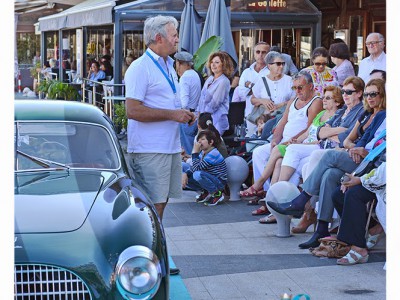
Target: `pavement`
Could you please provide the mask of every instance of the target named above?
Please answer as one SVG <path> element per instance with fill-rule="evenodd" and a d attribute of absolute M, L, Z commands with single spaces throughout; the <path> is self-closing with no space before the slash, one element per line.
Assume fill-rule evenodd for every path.
<path fill-rule="evenodd" d="M 179 276 L 171 276 L 170 300 L 264 300 L 278 300 L 285 293 L 291 295 L 308 294 L 312 300 L 341 299 L 372 299 L 377 300 L 386 299 L 386 271 L 382 269 L 386 260 L 386 238 L 382 239 L 370 253 L 369 263 L 351 266 L 338 266 L 335 259 L 313 257 L 309 251 L 298 248 L 298 244 L 308 240 L 314 232 L 311 225 L 305 234 L 296 234 L 286 238 L 280 238 L 275 235 L 277 230 L 277 224 L 260 224 L 257 217 L 250 214 L 258 206 L 250 206 L 244 201 L 225 201 L 215 206 L 211 207 L 195 202 L 196 191 L 184 190 L 181 199 L 170 199 L 165 211 L 163 223 L 166 232 L 168 249 L 172 266 L 176 265 L 181 271 Z M 120 144 L 126 149 L 126 137 L 121 137 Z M 296 225 L 299 219 L 292 219 L 292 224 Z M 21 95 L 15 99 L 27 99 Z"/>
<path fill-rule="evenodd" d="M 180 269 L 180 275 L 171 277 L 170 300 L 279 300 L 284 293 L 289 295 L 308 294 L 311 300 L 347 299 L 356 300 L 361 299 L 386 300 L 386 272 L 383 268 L 386 260 L 386 237 L 382 238 L 370 252 L 368 263 L 351 266 L 341 266 L 336 264 L 336 259 L 314 257 L 309 251 L 298 248 L 298 244 L 306 241 L 313 235 L 313 225 L 303 234 L 295 234 L 286 238 L 276 237 L 277 224 L 260 224 L 258 221 L 260 217 L 251 215 L 251 211 L 259 206 L 249 206 L 246 201 L 226 201 L 211 207 L 195 202 L 196 191 L 184 190 L 181 199 L 170 199 L 164 214 L 163 223 L 167 238 L 167 243 L 171 264 Z M 125 150 L 127 141 L 123 136 L 119 142 Z M 300 219 L 292 219 L 292 227 L 298 223 Z"/>
<path fill-rule="evenodd" d="M 298 244 L 308 240 L 314 231 L 311 225 L 305 234 L 296 234 L 286 238 L 276 238 L 277 224 L 260 224 L 257 216 L 252 216 L 251 211 L 258 206 L 250 206 L 244 201 L 226 201 L 212 207 L 195 202 L 196 191 L 183 191 L 183 197 L 179 199 L 171 199 L 166 208 L 163 222 L 167 238 L 169 254 L 177 267 L 181 270 L 180 276 L 190 296 L 170 299 L 216 300 L 249 299 L 253 300 L 265 299 L 278 300 L 285 293 L 292 295 L 307 293 L 312 300 L 341 299 L 386 299 L 386 272 L 383 268 L 386 258 L 385 239 L 382 239 L 370 253 L 369 263 L 352 266 L 336 266 L 336 259 L 320 258 L 311 255 L 309 251 L 298 248 Z M 293 226 L 298 223 L 300 219 L 292 219 Z"/>

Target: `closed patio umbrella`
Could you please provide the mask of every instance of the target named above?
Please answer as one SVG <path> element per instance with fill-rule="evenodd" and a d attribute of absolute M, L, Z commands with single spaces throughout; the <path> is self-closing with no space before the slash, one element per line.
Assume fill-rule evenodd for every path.
<path fill-rule="evenodd" d="M 181 23 L 179 29 L 179 51 L 186 51 L 192 54 L 194 54 L 197 50 L 199 48 L 201 36 L 201 29 L 203 18 L 199 15 L 194 6 L 194 0 L 183 0 L 185 6 L 182 12 L 181 19 Z"/>
<path fill-rule="evenodd" d="M 235 69 L 236 69 L 238 61 L 231 30 L 229 12 L 224 0 L 211 0 L 208 9 L 201 39 L 200 44 L 201 45 L 210 37 L 214 35 L 222 37 L 222 43 L 221 50 L 226 51 L 230 55 L 234 62 Z"/>

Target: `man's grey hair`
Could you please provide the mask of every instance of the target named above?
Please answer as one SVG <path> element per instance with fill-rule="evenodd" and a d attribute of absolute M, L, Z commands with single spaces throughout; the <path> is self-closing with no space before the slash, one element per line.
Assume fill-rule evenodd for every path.
<path fill-rule="evenodd" d="M 281 53 L 275 51 L 271 51 L 269 52 L 268 52 L 264 59 L 264 60 L 266 64 L 273 63 L 276 58 L 280 58 L 280 59 L 284 60 L 284 59 Z"/>
<path fill-rule="evenodd" d="M 173 24 L 176 29 L 178 28 L 178 22 L 174 17 L 170 16 L 166 16 L 158 15 L 159 16 L 151 17 L 147 18 L 144 23 L 144 41 L 146 45 L 147 46 L 151 44 L 156 42 L 156 35 L 160 33 L 163 37 L 167 37 L 166 25 L 171 24 Z"/>
<path fill-rule="evenodd" d="M 367 38 L 373 35 L 378 35 L 379 42 L 380 41 L 385 41 L 385 38 L 384 37 L 381 33 L 373 32 L 369 34 L 368 34 Z"/>
<path fill-rule="evenodd" d="M 312 75 L 311 77 L 310 73 L 304 70 L 301 71 L 296 74 L 292 76 L 292 79 L 293 81 L 301 78 L 302 77 L 306 80 L 307 84 L 312 83 L 313 85 Z"/>

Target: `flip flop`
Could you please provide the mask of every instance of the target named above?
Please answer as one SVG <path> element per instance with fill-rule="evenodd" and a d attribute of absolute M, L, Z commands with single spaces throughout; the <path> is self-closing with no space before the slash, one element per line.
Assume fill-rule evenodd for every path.
<path fill-rule="evenodd" d="M 272 224 L 277 223 L 277 221 L 274 215 L 270 214 L 268 216 L 264 217 L 259 220 L 259 223 L 264 224 Z"/>

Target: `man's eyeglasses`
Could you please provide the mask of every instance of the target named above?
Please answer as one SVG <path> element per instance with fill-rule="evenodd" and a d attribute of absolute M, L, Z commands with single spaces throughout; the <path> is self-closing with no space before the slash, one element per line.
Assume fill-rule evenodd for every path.
<path fill-rule="evenodd" d="M 365 44 L 367 47 L 374 46 L 382 41 L 372 41 L 370 42 L 366 42 Z"/>
<path fill-rule="evenodd" d="M 355 90 L 343 90 L 342 88 L 341 93 L 342 95 L 346 94 L 347 95 L 351 95 L 355 92 L 358 92 Z"/>
<path fill-rule="evenodd" d="M 313 64 L 319 67 L 320 66 L 325 66 L 328 64 L 325 62 L 323 63 L 317 62 Z"/>
<path fill-rule="evenodd" d="M 304 85 L 301 85 L 297 86 L 292 86 L 291 89 L 293 90 L 297 90 L 301 91 L 304 87 Z"/>
<path fill-rule="evenodd" d="M 256 50 L 255 53 L 258 54 L 262 53 L 263 54 L 267 54 L 267 51 Z"/>
<path fill-rule="evenodd" d="M 368 98 L 368 95 L 370 98 L 374 98 L 381 93 L 377 92 L 371 92 L 369 93 L 365 93 L 362 95 L 366 98 Z"/>
<path fill-rule="evenodd" d="M 272 65 L 275 64 L 278 66 L 285 66 L 285 62 L 273 62 L 268 64 Z"/>

